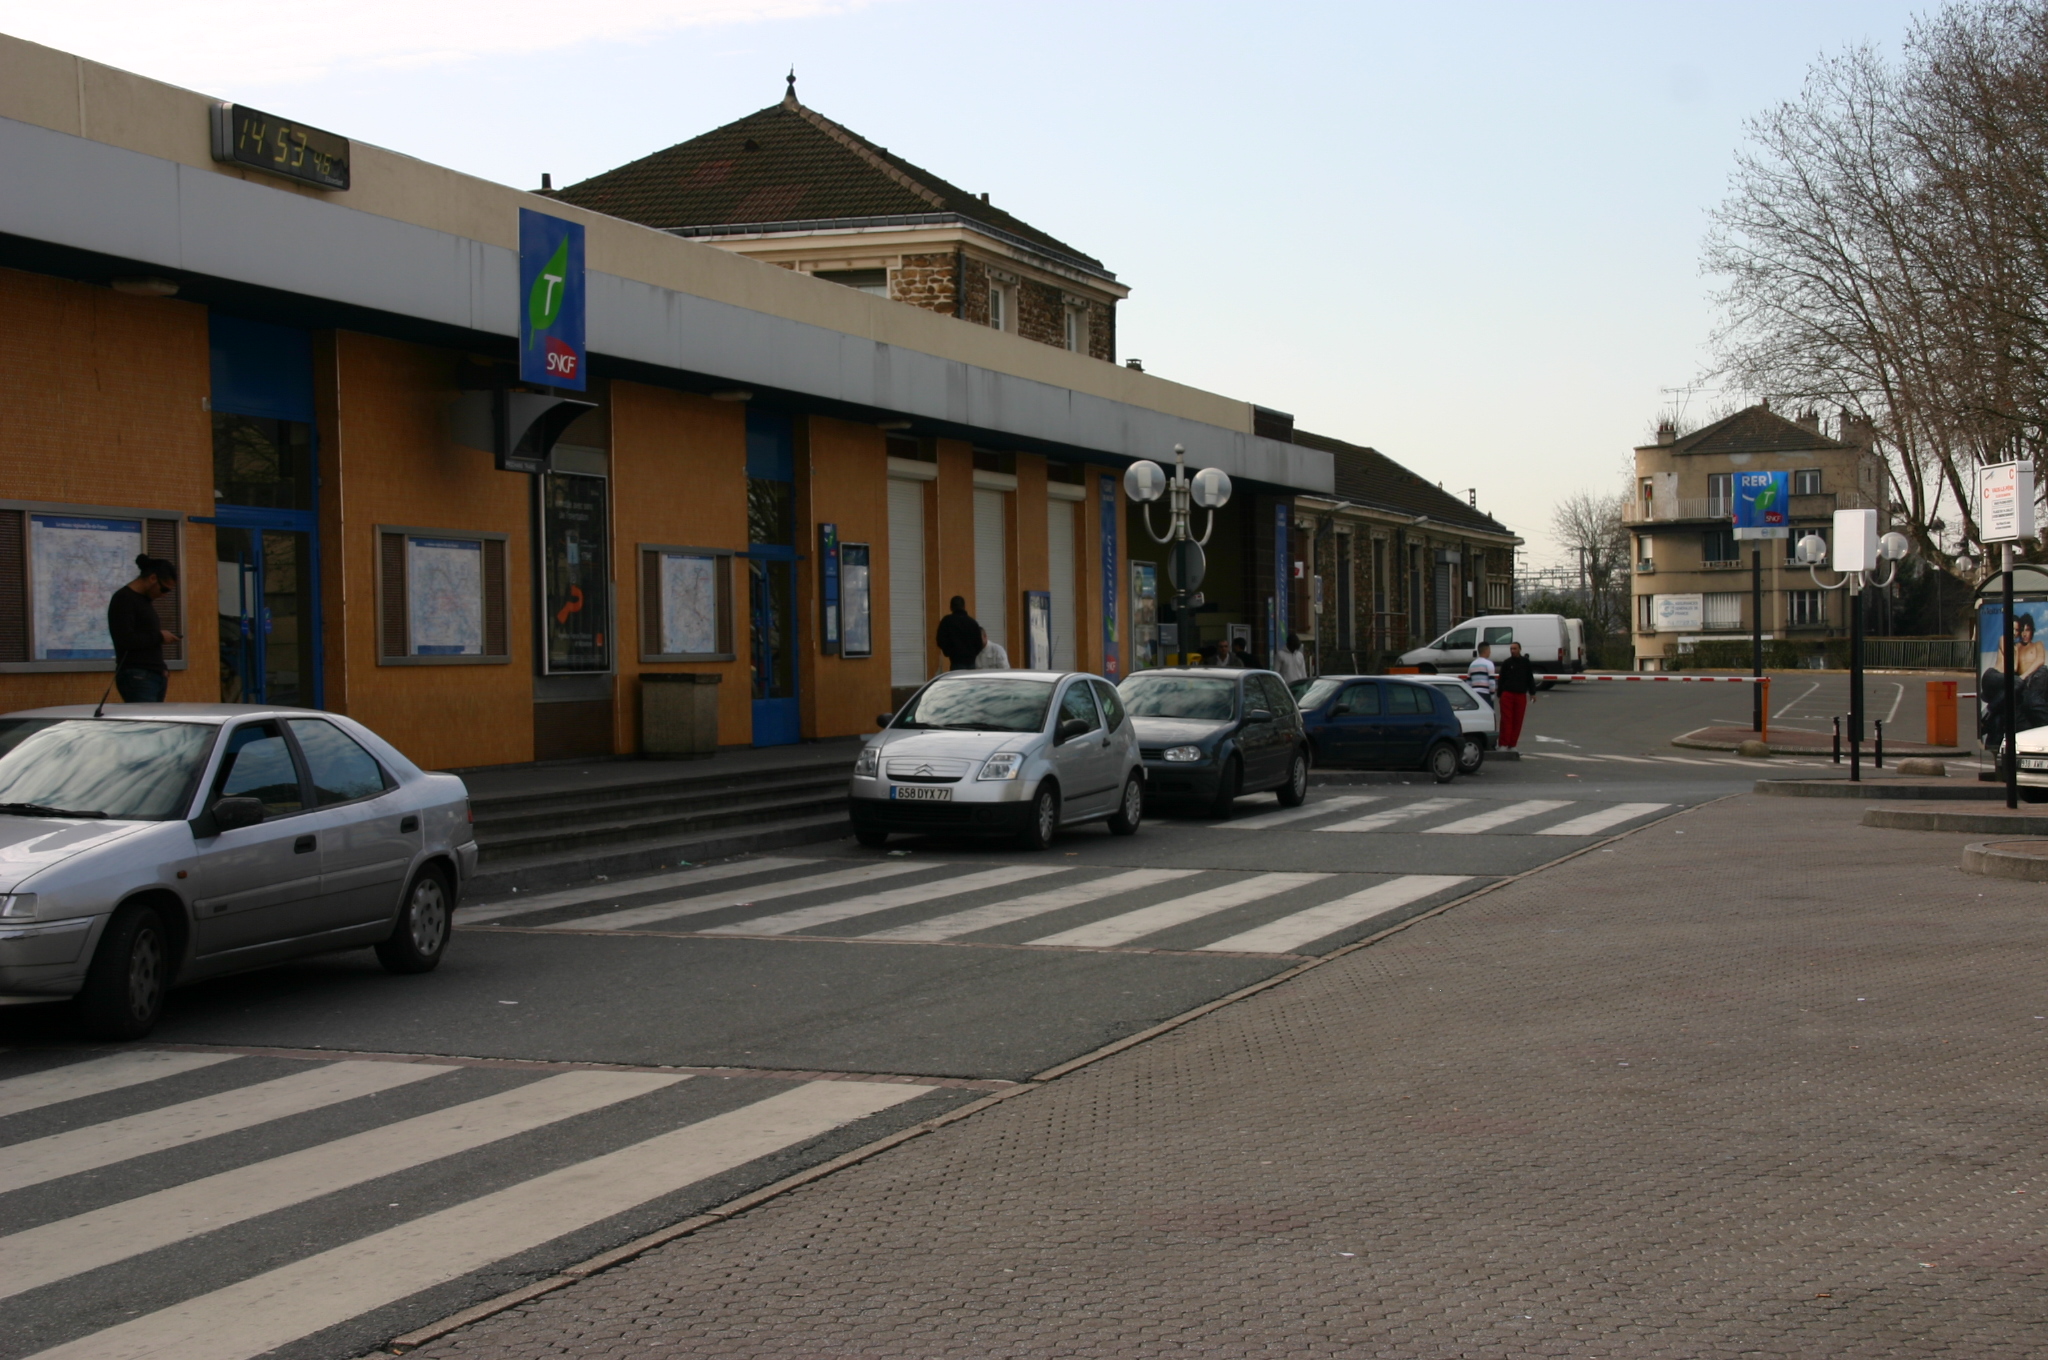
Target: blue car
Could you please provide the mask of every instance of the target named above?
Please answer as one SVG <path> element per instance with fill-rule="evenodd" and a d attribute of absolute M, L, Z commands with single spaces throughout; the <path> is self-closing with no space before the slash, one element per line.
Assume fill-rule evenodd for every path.
<path fill-rule="evenodd" d="M 1435 686 L 1388 676 L 1323 676 L 1308 684 L 1298 699 L 1303 721 L 1317 765 L 1428 771 L 1438 783 L 1450 783 L 1458 774 L 1464 733 L 1447 696 Z"/>

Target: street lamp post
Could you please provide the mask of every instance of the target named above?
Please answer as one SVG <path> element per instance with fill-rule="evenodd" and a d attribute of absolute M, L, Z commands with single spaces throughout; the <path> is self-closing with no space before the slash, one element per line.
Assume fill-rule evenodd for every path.
<path fill-rule="evenodd" d="M 1199 469 L 1191 479 L 1186 473 L 1184 445 L 1174 445 L 1175 469 L 1170 479 L 1160 464 L 1141 459 L 1125 471 L 1125 494 L 1143 506 L 1145 528 L 1156 543 L 1172 545 L 1171 576 L 1175 587 L 1176 653 L 1182 654 L 1198 649 L 1192 597 L 1201 583 L 1206 566 L 1202 550 L 1214 528 L 1215 512 L 1227 503 L 1233 490 L 1229 476 L 1218 468 Z M 1168 500 L 1169 524 L 1164 535 L 1152 525 L 1151 504 L 1163 497 Z M 1199 538 L 1191 534 L 1192 510 L 1196 505 L 1208 511 L 1208 518 Z"/>
<path fill-rule="evenodd" d="M 1912 545 L 1904 535 L 1893 531 L 1876 537 L 1876 512 L 1872 510 L 1836 511 L 1834 526 L 1834 569 L 1842 574 L 1842 580 L 1832 584 L 1820 581 L 1816 571 L 1829 556 L 1829 543 L 1815 533 L 1801 537 L 1796 550 L 1797 560 L 1808 565 L 1814 583 L 1826 590 L 1845 590 L 1850 614 L 1851 644 L 1850 669 L 1850 709 L 1851 781 L 1860 781 L 1860 752 L 1864 717 L 1862 591 L 1867 583 L 1884 588 L 1897 576 L 1897 562 L 1909 554 Z M 1892 564 L 1891 572 L 1880 581 L 1874 574 L 1879 560 Z"/>

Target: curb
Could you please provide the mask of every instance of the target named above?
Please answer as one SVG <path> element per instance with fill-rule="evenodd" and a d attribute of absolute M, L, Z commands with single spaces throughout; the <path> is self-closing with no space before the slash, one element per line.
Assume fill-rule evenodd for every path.
<path fill-rule="evenodd" d="M 1974 843 L 1965 847 L 1960 866 L 1966 872 L 1987 876 L 2035 882 L 2048 882 L 2048 838 Z"/>
<path fill-rule="evenodd" d="M 1923 801 L 1990 801 L 2003 799 L 2003 786 L 1942 783 L 1912 784 L 1851 780 L 1843 777 L 1824 780 L 1767 779 L 1756 782 L 1752 792 L 1765 796 L 1918 800 Z"/>
<path fill-rule="evenodd" d="M 2048 836 L 2048 816 L 2033 814 L 2006 814 L 1946 812 L 1873 807 L 1863 812 L 1861 825 L 1877 828 L 1935 832 Z"/>
<path fill-rule="evenodd" d="M 480 864 L 478 872 L 463 884 L 463 898 L 504 896 L 516 887 L 523 891 L 577 886 L 601 876 L 667 868 L 681 861 L 701 862 L 746 853 L 843 838 L 852 834 L 852 824 L 842 815 L 813 818 L 791 826 L 727 829 L 681 840 L 626 845 L 592 853 Z"/>
<path fill-rule="evenodd" d="M 777 1197 L 920 1137 L 1166 1034 L 1235 1003 L 1250 998 L 1467 903 L 1653 827 L 1740 794 L 1727 794 L 1650 820 L 1519 873 L 1509 875 L 1401 921 L 1392 926 L 1043 1071 L 1028 1080 L 882 1138 L 707 1211 L 594 1256 L 543 1279 L 476 1304 L 388 1341 L 382 1353 L 399 1356 L 465 1327 L 561 1289 L 707 1227 L 721 1223 Z"/>

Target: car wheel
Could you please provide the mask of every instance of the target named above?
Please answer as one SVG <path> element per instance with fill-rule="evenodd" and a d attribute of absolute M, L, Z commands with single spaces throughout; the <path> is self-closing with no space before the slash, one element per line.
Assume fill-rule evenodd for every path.
<path fill-rule="evenodd" d="M 1306 753 L 1298 750 L 1292 755 L 1287 782 L 1277 791 L 1278 803 L 1284 807 L 1299 807 L 1305 800 L 1308 789 L 1308 763 Z"/>
<path fill-rule="evenodd" d="M 1459 754 L 1456 746 L 1446 740 L 1431 748 L 1425 767 L 1438 784 L 1452 783 L 1459 771 Z"/>
<path fill-rule="evenodd" d="M 451 929 L 452 897 L 443 870 L 431 865 L 422 868 L 409 886 L 391 936 L 374 947 L 385 970 L 399 974 L 425 973 L 434 969 L 441 960 Z"/>
<path fill-rule="evenodd" d="M 117 911 L 104 931 L 76 1003 L 81 1027 L 93 1038 L 124 1041 L 138 1039 L 149 1033 L 159 1019 L 170 976 L 171 962 L 168 938 L 157 909 L 137 903 Z"/>
<path fill-rule="evenodd" d="M 1220 776 L 1215 795 L 1210 808 L 1211 815 L 1227 820 L 1233 813 L 1235 801 L 1242 787 L 1242 766 L 1238 756 L 1232 755 Z"/>
<path fill-rule="evenodd" d="M 854 835 L 858 844 L 866 848 L 875 849 L 883 847 L 889 839 L 889 832 L 876 830 L 857 830 Z"/>
<path fill-rule="evenodd" d="M 1461 746 L 1458 761 L 1459 772 L 1466 775 L 1476 774 L 1483 765 L 1485 750 L 1483 743 L 1476 737 L 1465 737 Z"/>
<path fill-rule="evenodd" d="M 1059 797 L 1057 788 L 1048 782 L 1041 785 L 1034 799 L 1030 819 L 1018 838 L 1023 849 L 1034 851 L 1043 851 L 1049 848 L 1056 836 L 1059 823 Z"/>
<path fill-rule="evenodd" d="M 1122 836 L 1133 835 L 1138 830 L 1142 820 L 1144 800 L 1143 784 L 1134 776 L 1126 781 L 1122 794 L 1118 811 L 1108 819 L 1107 825 L 1112 834 Z"/>

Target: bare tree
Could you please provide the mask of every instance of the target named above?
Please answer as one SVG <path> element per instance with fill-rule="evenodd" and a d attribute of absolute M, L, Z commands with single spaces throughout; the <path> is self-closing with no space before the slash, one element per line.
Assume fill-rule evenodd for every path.
<path fill-rule="evenodd" d="M 1553 534 L 1582 567 L 1587 585 L 1587 618 L 1603 635 L 1625 631 L 1629 623 L 1629 601 L 1631 578 L 1630 535 L 1623 518 L 1629 500 L 1625 492 L 1605 495 L 1582 490 L 1569 495 L 1554 508 L 1552 520 Z"/>

